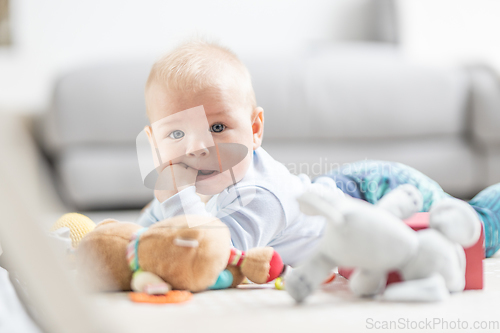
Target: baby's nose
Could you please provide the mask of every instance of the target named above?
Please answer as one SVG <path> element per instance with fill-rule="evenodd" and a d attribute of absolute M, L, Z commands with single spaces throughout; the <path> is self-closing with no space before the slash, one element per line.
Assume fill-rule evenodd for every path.
<path fill-rule="evenodd" d="M 208 147 L 212 146 L 214 145 L 213 140 L 211 136 L 194 135 L 187 138 L 186 143 L 187 144 L 186 149 L 186 155 L 190 157 L 207 157 L 210 153 Z"/>
<path fill-rule="evenodd" d="M 201 148 L 203 149 L 192 150 L 188 152 L 188 155 L 192 157 L 204 157 L 209 155 L 209 150 L 206 148 Z"/>

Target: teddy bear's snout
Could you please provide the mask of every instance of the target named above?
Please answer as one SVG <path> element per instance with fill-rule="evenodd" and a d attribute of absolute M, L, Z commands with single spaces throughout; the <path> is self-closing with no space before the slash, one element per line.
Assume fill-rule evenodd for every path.
<path fill-rule="evenodd" d="M 179 246 L 191 248 L 196 248 L 200 245 L 198 240 L 200 237 L 200 232 L 199 230 L 191 229 L 184 229 L 179 232 L 174 239 L 174 245 Z"/>
<path fill-rule="evenodd" d="M 194 239 L 177 237 L 177 238 L 174 239 L 174 245 L 185 247 L 196 248 L 200 245 L 199 244 L 198 240 Z"/>

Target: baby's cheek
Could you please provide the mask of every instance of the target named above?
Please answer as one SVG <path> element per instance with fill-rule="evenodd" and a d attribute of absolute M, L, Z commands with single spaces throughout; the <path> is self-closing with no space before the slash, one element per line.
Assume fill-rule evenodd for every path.
<path fill-rule="evenodd" d="M 178 145 L 179 146 L 167 145 L 162 145 L 164 146 L 160 146 L 160 152 L 159 152 L 161 157 L 162 163 L 166 163 L 170 161 L 174 162 L 177 159 L 182 158 L 185 154 L 185 150 L 182 146 Z"/>
<path fill-rule="evenodd" d="M 239 182 L 246 174 L 252 160 L 253 151 L 249 151 L 249 152 L 246 156 L 242 161 L 232 168 L 236 183 L 237 182 Z"/>

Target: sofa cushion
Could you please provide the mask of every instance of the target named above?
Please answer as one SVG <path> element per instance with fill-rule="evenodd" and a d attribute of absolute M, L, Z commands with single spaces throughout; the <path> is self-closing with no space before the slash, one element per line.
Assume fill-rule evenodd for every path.
<path fill-rule="evenodd" d="M 482 65 L 478 65 L 470 67 L 471 85 L 471 106 L 474 111 L 471 118 L 472 122 L 472 129 L 473 137 L 479 142 L 487 146 L 500 146 L 500 78 L 493 68 Z"/>
<path fill-rule="evenodd" d="M 143 185 L 139 168 L 135 146 L 131 145 L 103 145 L 99 146 L 77 147 L 62 151 L 57 161 L 57 170 L 60 177 L 62 195 L 66 202 L 80 209 L 89 209 L 136 208 L 144 206 L 147 202 L 153 199 L 153 191 Z"/>
<path fill-rule="evenodd" d="M 334 168 L 342 166 L 346 163 L 364 160 L 378 160 L 395 161 L 406 164 L 420 171 L 436 181 L 450 194 L 461 197 L 468 197 L 476 193 L 487 185 L 485 176 L 482 171 L 482 162 L 475 151 L 471 150 L 470 143 L 457 136 L 434 136 L 429 138 L 392 140 L 380 139 L 358 140 L 341 141 L 320 139 L 312 140 L 265 140 L 263 146 L 274 158 L 285 165 L 293 173 L 305 173 L 311 177 L 315 177 L 325 173 Z"/>
<path fill-rule="evenodd" d="M 135 143 L 135 138 L 148 122 L 146 117 L 144 97 L 144 87 L 152 63 L 145 62 L 141 63 L 125 63 L 105 64 L 76 70 L 59 79 L 56 84 L 54 95 L 54 105 L 51 111 L 50 119 L 53 123 L 51 127 L 57 129 L 58 137 L 51 139 L 56 141 L 55 145 L 62 148 L 74 145 L 108 143 Z"/>
<path fill-rule="evenodd" d="M 369 44 L 355 44 L 348 46 L 329 46 L 318 49 L 308 58 L 304 68 L 304 79 L 307 110 L 301 114 L 302 123 L 299 128 L 290 129 L 290 137 L 297 131 L 306 131 L 310 137 L 343 138 L 390 138 L 458 134 L 465 130 L 467 94 L 467 76 L 463 71 L 455 69 L 429 68 L 408 63 L 393 46 Z M 286 119 L 284 110 L 281 119 Z"/>

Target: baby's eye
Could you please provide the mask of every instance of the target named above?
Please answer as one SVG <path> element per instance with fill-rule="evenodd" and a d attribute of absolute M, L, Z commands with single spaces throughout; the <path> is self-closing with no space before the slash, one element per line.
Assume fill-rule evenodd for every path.
<path fill-rule="evenodd" d="M 223 131 L 223 129 L 224 131 L 226 127 L 225 125 L 220 123 L 215 123 L 217 124 L 212 125 L 210 131 L 212 132 L 219 133 Z"/>
<path fill-rule="evenodd" d="M 185 133 L 183 131 L 179 130 L 175 130 L 169 134 L 169 137 L 173 139 L 179 139 L 183 137 L 184 137 Z"/>

